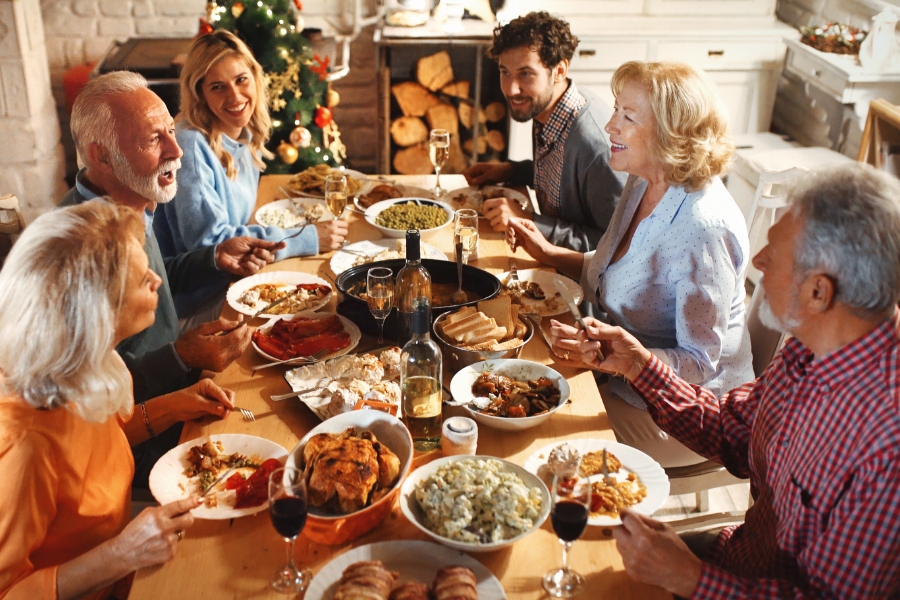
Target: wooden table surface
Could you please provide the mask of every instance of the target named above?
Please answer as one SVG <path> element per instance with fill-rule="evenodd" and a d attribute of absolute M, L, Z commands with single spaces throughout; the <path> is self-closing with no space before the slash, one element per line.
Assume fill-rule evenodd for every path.
<path fill-rule="evenodd" d="M 274 529 L 265 510 L 253 516 L 226 521 L 196 521 L 180 544 L 175 558 L 162 566 L 139 571 L 129 597 L 134 600 L 149 599 L 248 598 L 284 598 L 268 587 L 268 578 L 284 561 L 284 542 Z M 282 376 L 285 369 L 277 367 L 254 373 L 249 367 L 265 362 L 250 346 L 242 357 L 213 379 L 220 385 L 235 391 L 237 405 L 254 411 L 258 420 L 246 423 L 237 412 L 220 421 L 189 422 L 185 426 L 181 442 L 213 434 L 234 433 L 254 435 L 275 441 L 289 450 L 320 420 L 299 401 L 271 402 L 269 395 L 290 391 Z M 550 351 L 538 334 L 533 337 L 519 357 L 552 366 L 569 380 L 572 401 L 541 426 L 517 433 L 497 431 L 481 426 L 477 453 L 504 458 L 521 465 L 534 450 L 555 441 L 585 437 L 615 439 L 592 374 L 554 364 Z M 472 554 L 500 580 L 510 599 L 547 598 L 541 586 L 541 575 L 561 564 L 561 548 L 548 519 L 540 529 L 508 549 L 486 554 Z M 607 530 L 590 526 L 570 553 L 570 566 L 587 577 L 587 589 L 579 598 L 641 599 L 672 598 L 663 590 L 634 582 L 625 574 L 620 557 Z M 330 559 L 352 548 L 374 542 L 393 540 L 429 540 L 407 521 L 396 504 L 388 518 L 368 534 L 352 542 L 336 547 L 313 544 L 301 534 L 296 543 L 296 563 L 317 573 Z M 508 248 L 501 233 L 492 233 L 482 219 L 479 258 L 471 264 L 496 274 L 508 269 Z M 268 270 L 293 270 L 334 277 L 329 265 L 330 255 L 294 258 L 268 266 Z M 356 214 L 348 211 L 351 228 L 349 242 L 380 238 L 379 232 Z M 263 176 L 259 190 L 259 205 L 283 196 L 278 190 L 288 176 Z M 452 231 L 447 230 L 424 236 L 423 240 L 452 255 Z M 434 176 L 395 176 L 401 182 L 428 188 L 433 186 Z M 443 188 L 454 189 L 467 185 L 461 175 L 443 175 Z M 519 269 L 538 266 L 520 249 L 517 255 Z M 375 340 L 364 335 L 359 347 L 373 347 Z M 418 457 L 417 465 L 432 457 Z M 226 304 L 225 314 L 235 314 Z M 334 310 L 334 304 L 322 310 Z"/>

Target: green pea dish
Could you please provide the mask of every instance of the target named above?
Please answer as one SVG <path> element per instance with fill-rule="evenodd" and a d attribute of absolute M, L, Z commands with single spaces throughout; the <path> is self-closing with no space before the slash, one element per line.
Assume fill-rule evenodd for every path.
<path fill-rule="evenodd" d="M 432 200 L 422 199 L 399 198 L 379 202 L 366 209 L 366 220 L 382 232 L 384 236 L 400 238 L 405 236 L 405 232 L 409 229 L 417 229 L 422 232 L 429 232 L 444 228 L 452 223 L 453 217 L 453 210 L 449 205 Z"/>

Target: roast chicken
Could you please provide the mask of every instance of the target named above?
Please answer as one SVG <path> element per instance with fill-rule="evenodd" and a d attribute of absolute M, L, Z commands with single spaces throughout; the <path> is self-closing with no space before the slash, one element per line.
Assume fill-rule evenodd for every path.
<path fill-rule="evenodd" d="M 366 430 L 359 435 L 353 427 L 339 434 L 319 434 L 310 438 L 303 451 L 307 472 L 308 502 L 313 506 L 332 512 L 347 514 L 357 511 L 376 501 L 388 493 L 398 478 L 400 471 L 400 460 L 388 447 L 378 441 L 372 432 Z"/>

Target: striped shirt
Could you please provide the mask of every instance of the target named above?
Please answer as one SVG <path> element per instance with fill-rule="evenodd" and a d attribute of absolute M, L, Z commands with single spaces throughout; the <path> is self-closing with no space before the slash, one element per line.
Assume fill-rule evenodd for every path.
<path fill-rule="evenodd" d="M 900 311 L 860 339 L 818 359 L 800 342 L 792 338 L 761 377 L 717 399 L 708 391 L 680 380 L 655 356 L 634 383 L 648 403 L 655 421 L 694 451 L 723 462 L 730 472 L 750 479 L 754 504 L 747 512 L 744 525 L 723 531 L 708 556 L 692 598 L 900 598 Z"/>
<path fill-rule="evenodd" d="M 585 99 L 578 91 L 574 83 L 570 81 L 569 86 L 554 108 L 546 124 L 542 124 L 535 119 L 533 123 L 533 133 L 535 153 L 534 168 L 534 182 L 537 199 L 542 214 L 552 217 L 558 216 L 560 212 L 560 187 L 566 138 L 571 124 L 580 111 L 587 103 Z"/>

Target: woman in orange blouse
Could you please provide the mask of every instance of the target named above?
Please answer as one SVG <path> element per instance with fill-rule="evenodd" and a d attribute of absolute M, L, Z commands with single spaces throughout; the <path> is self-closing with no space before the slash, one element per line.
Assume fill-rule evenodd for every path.
<path fill-rule="evenodd" d="M 107 598 L 114 583 L 136 570 L 170 560 L 184 531 L 194 520 L 189 511 L 199 505 L 193 498 L 146 510 L 130 523 L 130 488 L 134 467 L 123 423 L 130 419 L 134 407 L 130 374 L 113 348 L 118 342 L 148 327 L 154 320 L 160 278 L 150 269 L 143 249 L 144 229 L 138 213 L 98 200 L 45 214 L 31 224 L 11 250 L 0 276 L 0 422 L 0 599 L 54 600 L 79 597 Z"/>

